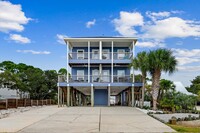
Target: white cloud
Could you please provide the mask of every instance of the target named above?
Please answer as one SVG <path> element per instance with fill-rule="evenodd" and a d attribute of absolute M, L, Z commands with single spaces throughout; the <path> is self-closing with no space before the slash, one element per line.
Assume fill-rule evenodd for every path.
<path fill-rule="evenodd" d="M 193 58 L 187 57 L 176 57 L 177 61 L 178 59 L 178 64 L 181 65 L 190 64 L 191 63 L 200 62 L 200 59 Z"/>
<path fill-rule="evenodd" d="M 199 72 L 200 70 L 200 66 L 178 66 L 178 70 L 181 71 L 195 71 Z"/>
<path fill-rule="evenodd" d="M 150 18 L 154 21 L 156 21 L 157 19 L 166 18 L 164 17 L 168 17 L 172 14 L 171 13 L 166 11 L 162 12 L 153 12 L 147 11 L 146 14 L 146 16 Z"/>
<path fill-rule="evenodd" d="M 149 41 L 138 41 L 136 44 L 137 47 L 142 47 L 140 48 L 146 47 L 150 48 L 157 47 L 165 47 L 165 44 L 163 42 L 159 41 L 151 40 L 147 40 Z"/>
<path fill-rule="evenodd" d="M 23 43 L 24 44 L 31 43 L 31 40 L 29 38 L 21 36 L 22 35 L 16 34 L 10 34 L 10 35 L 9 39 L 16 42 L 17 43 Z"/>
<path fill-rule="evenodd" d="M 136 26 L 142 26 L 144 24 L 143 20 L 143 16 L 138 12 L 129 12 L 121 11 L 120 14 L 120 18 L 117 18 L 113 20 L 113 22 L 115 26 L 115 30 L 119 32 L 122 36 L 134 36 L 138 33 L 137 32 L 135 29 Z"/>
<path fill-rule="evenodd" d="M 173 52 L 176 57 L 176 58 L 178 61 L 179 65 L 184 65 L 192 63 L 196 63 L 200 62 L 200 49 L 194 49 L 190 50 L 186 49 L 172 49 Z"/>
<path fill-rule="evenodd" d="M 37 55 L 42 54 L 47 55 L 51 53 L 52 52 L 46 51 L 41 51 L 27 50 L 17 50 L 16 52 L 22 53 L 26 53 L 37 54 Z"/>
<path fill-rule="evenodd" d="M 57 39 L 57 42 L 61 44 L 65 44 L 64 39 L 65 38 L 69 37 L 67 36 L 62 34 L 58 34 L 56 35 Z"/>
<path fill-rule="evenodd" d="M 94 18 L 92 21 L 88 21 L 86 24 L 86 27 L 89 28 L 90 28 L 95 25 L 96 21 Z"/>
<path fill-rule="evenodd" d="M 113 23 L 115 27 L 115 29 L 120 35 L 125 36 L 135 37 L 136 36 L 143 39 L 143 43 L 141 40 L 138 44 L 138 46 L 145 47 L 152 47 L 159 46 L 161 45 L 153 44 L 155 42 L 160 42 L 164 43 L 161 46 L 165 43 L 165 39 L 170 38 L 180 38 L 193 37 L 197 38 L 200 37 L 200 22 L 198 21 L 190 20 L 186 20 L 179 17 L 172 17 L 172 15 L 184 13 L 181 11 L 174 11 L 166 12 L 168 11 L 158 12 L 149 12 L 151 11 L 146 12 L 146 17 L 152 18 L 150 19 L 152 20 L 144 21 L 144 17 L 141 13 L 137 12 L 129 12 L 121 11 L 120 14 L 119 18 L 116 18 L 112 20 Z M 181 46 L 181 43 L 177 44 Z"/>
<path fill-rule="evenodd" d="M 177 17 L 171 17 L 164 19 L 160 20 L 156 20 L 153 24 L 148 24 L 143 27 L 143 29 L 145 32 L 143 36 L 143 37 L 147 38 L 162 39 L 177 37 L 180 38 L 189 37 L 194 36 L 192 37 L 196 37 L 200 36 L 200 23 L 196 21 L 189 20 L 185 20 L 181 18 Z"/>
<path fill-rule="evenodd" d="M 186 49 L 171 49 L 173 50 L 175 55 L 177 56 L 184 57 L 199 57 L 200 59 L 200 49 L 194 49 L 190 50 Z"/>
<path fill-rule="evenodd" d="M 17 31 L 19 32 L 24 30 L 24 24 L 27 24 L 31 19 L 32 18 L 28 18 L 24 15 L 26 14 L 22 11 L 21 5 L 17 4 L 13 4 L 8 1 L 0 1 L 0 31 L 2 32 L 6 32 L 6 33 L 10 31 Z"/>

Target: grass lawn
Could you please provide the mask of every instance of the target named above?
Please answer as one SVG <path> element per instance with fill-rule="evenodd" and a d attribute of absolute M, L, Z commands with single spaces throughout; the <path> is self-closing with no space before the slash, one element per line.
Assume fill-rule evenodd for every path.
<path fill-rule="evenodd" d="M 189 127 L 178 125 L 176 125 L 166 124 L 178 132 L 198 132 L 199 133 L 200 131 L 200 127 Z"/>

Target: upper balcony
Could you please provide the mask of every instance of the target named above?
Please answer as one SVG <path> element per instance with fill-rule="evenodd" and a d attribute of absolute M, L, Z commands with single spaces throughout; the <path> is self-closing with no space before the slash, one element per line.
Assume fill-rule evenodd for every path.
<path fill-rule="evenodd" d="M 112 59 L 113 61 L 113 63 L 122 63 L 123 65 L 123 63 L 127 64 L 125 63 L 129 63 L 131 62 L 132 54 L 131 52 L 122 52 L 124 51 L 120 52 L 109 52 L 103 51 L 101 55 L 98 51 L 90 52 L 86 52 L 79 50 L 81 51 L 75 52 L 69 52 L 68 55 L 69 59 L 69 63 L 86 63 L 90 62 L 91 63 L 103 63 L 101 64 L 106 63 L 104 64 L 108 63 L 112 63 Z"/>

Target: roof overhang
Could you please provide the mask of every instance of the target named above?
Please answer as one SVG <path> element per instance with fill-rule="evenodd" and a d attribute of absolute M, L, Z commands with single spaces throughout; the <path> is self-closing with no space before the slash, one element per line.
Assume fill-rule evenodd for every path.
<path fill-rule="evenodd" d="M 115 44 L 120 43 L 118 44 L 123 43 L 128 43 L 133 44 L 135 45 L 137 41 L 137 38 L 129 37 L 104 37 L 106 38 L 102 37 L 96 37 L 98 38 L 93 37 L 89 37 L 83 38 L 77 37 L 79 38 L 64 38 L 64 40 L 66 44 L 69 43 L 71 45 L 78 43 L 80 44 L 81 43 L 93 42 L 97 42 L 101 41 L 106 43 L 107 42 L 112 42 L 112 40 Z"/>

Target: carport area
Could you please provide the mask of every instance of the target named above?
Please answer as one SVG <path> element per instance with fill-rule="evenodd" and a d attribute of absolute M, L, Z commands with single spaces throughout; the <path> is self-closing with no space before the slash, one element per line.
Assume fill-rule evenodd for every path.
<path fill-rule="evenodd" d="M 86 87 L 80 86 L 75 86 L 73 87 L 59 87 L 58 92 L 59 92 L 58 99 L 58 105 L 61 106 L 66 106 L 64 105 L 71 106 L 139 106 L 138 102 L 139 102 L 142 96 L 141 93 L 141 87 L 137 87 L 117 86 L 84 86 Z"/>

